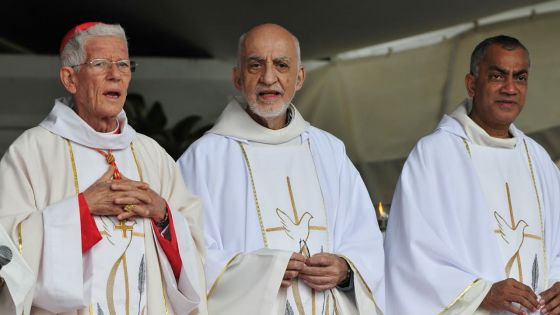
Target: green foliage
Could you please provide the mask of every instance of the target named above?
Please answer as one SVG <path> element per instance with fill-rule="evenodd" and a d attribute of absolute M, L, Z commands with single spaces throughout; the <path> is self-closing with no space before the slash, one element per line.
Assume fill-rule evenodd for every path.
<path fill-rule="evenodd" d="M 140 94 L 130 93 L 127 97 L 124 107 L 129 123 L 135 130 L 156 140 L 168 153 L 172 157 L 176 160 L 190 145 L 204 134 L 208 130 L 213 126 L 210 124 L 199 127 L 195 126 L 203 119 L 197 115 L 187 116 L 170 128 L 166 128 L 167 122 L 168 121 L 160 102 L 156 102 L 148 109 L 143 98 Z"/>

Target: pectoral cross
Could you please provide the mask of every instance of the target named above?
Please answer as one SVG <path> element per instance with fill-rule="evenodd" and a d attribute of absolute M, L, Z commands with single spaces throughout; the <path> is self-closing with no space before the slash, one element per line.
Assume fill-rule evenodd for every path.
<path fill-rule="evenodd" d="M 126 221 L 122 220 L 118 224 L 114 226 L 114 230 L 121 230 L 123 235 L 122 236 L 123 238 L 127 238 L 127 233 L 128 231 L 132 231 L 134 227 L 134 225 L 126 225 Z"/>

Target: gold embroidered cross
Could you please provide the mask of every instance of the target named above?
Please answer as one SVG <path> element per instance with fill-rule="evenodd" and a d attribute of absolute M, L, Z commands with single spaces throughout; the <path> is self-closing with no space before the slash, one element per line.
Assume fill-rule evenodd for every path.
<path fill-rule="evenodd" d="M 123 238 L 127 238 L 127 233 L 128 231 L 132 231 L 134 227 L 134 225 L 126 225 L 126 221 L 122 220 L 118 224 L 114 226 L 114 230 L 121 230 L 123 235 L 122 234 Z"/>

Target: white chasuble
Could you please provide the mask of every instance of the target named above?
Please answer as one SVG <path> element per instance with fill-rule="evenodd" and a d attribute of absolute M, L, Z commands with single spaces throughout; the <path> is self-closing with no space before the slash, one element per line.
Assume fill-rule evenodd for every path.
<path fill-rule="evenodd" d="M 146 314 L 146 272 L 143 218 L 138 218 L 119 222 L 115 216 L 94 216 L 97 227 L 103 238 L 88 251 L 84 255 L 84 279 L 87 287 L 89 286 L 91 296 L 88 313 L 98 315 L 107 314 L 115 314 L 138 315 Z M 103 155 L 95 150 L 72 142 L 75 163 L 77 170 L 79 190 L 83 191 L 97 180 L 110 168 Z M 122 175 L 137 182 L 141 180 L 133 153 L 130 148 L 112 151 L 117 166 Z"/>
<path fill-rule="evenodd" d="M 547 288 L 546 259 L 544 247 L 541 211 L 535 184 L 534 174 L 529 154 L 522 140 L 513 148 L 500 148 L 473 144 L 469 145 L 473 163 L 481 185 L 482 191 L 487 201 L 490 219 L 500 250 L 506 276 L 513 278 L 531 287 L 537 294 Z"/>
<path fill-rule="evenodd" d="M 321 252 L 330 250 L 327 218 L 322 193 L 309 146 L 309 140 L 302 141 L 300 136 L 282 145 L 269 145 L 254 143 L 243 145 L 254 186 L 255 199 L 265 245 L 269 248 L 298 252 L 308 257 Z M 288 300 L 286 307 L 286 314 L 312 315 L 319 314 L 334 314 L 334 308 L 333 296 L 330 291 L 316 292 L 307 286 L 296 278 L 287 290 Z"/>

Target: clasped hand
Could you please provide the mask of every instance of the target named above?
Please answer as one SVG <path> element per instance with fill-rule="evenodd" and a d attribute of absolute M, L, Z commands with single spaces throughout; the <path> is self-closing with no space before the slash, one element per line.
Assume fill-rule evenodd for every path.
<path fill-rule="evenodd" d="M 542 314 L 560 314 L 560 283 L 556 282 L 552 287 L 540 293 L 540 298 L 536 295 L 530 287 L 514 279 L 510 278 L 505 280 L 494 283 L 481 304 L 481 307 L 491 311 L 508 311 L 514 314 L 526 314 L 523 309 L 524 308 L 532 312 L 538 311 Z M 521 307 L 516 307 L 511 303 L 517 303 Z"/>
<path fill-rule="evenodd" d="M 320 291 L 327 290 L 335 287 L 339 284 L 346 280 L 349 268 L 347 262 L 342 258 L 333 254 L 327 253 L 319 253 L 307 258 L 303 255 L 299 253 L 293 253 L 291 257 L 284 275 L 281 286 L 286 288 L 290 286 L 293 280 L 300 278 L 305 284 L 313 289 Z"/>
<path fill-rule="evenodd" d="M 108 171 L 101 176 L 98 180 L 83 192 L 83 193 L 92 215 L 113 216 L 117 216 L 117 220 L 125 220 L 136 216 L 141 217 L 152 218 L 158 221 L 164 219 L 166 208 L 166 203 L 164 199 L 151 189 L 147 183 L 132 180 L 123 176 L 118 180 L 112 180 L 114 171 L 111 166 Z M 125 205 L 134 205 L 128 208 L 129 212 L 124 210 Z"/>

